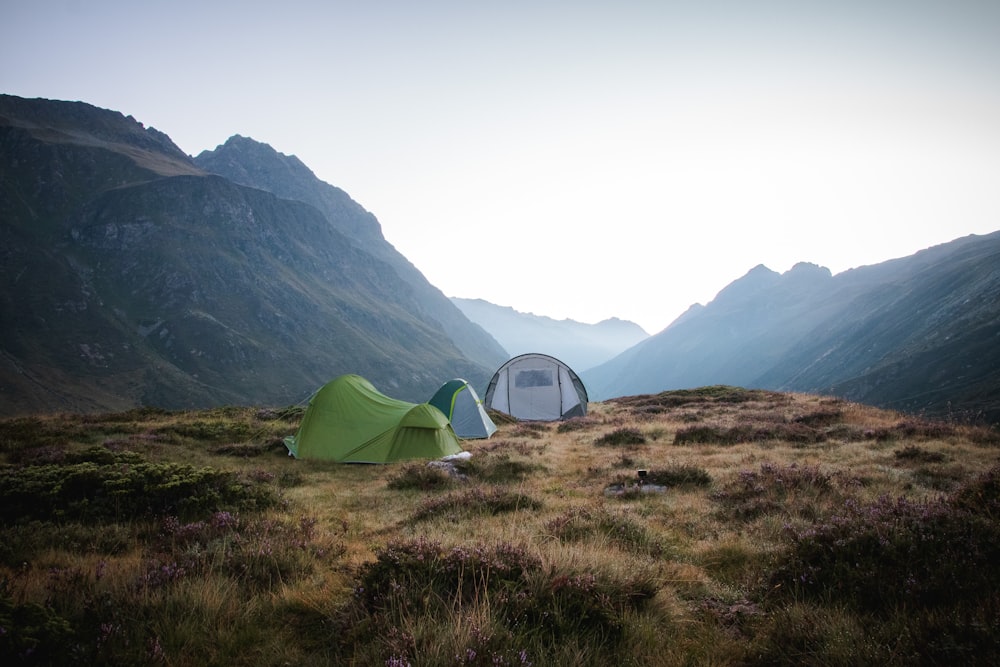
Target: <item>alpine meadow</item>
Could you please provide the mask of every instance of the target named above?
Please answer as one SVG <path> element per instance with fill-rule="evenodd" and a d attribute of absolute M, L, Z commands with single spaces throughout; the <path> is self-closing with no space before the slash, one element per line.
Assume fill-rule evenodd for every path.
<path fill-rule="evenodd" d="M 1 654 L 7 664 L 324 665 L 832 665 L 995 664 L 1000 656 L 1000 582 L 995 564 L 1000 556 L 1000 437 L 994 429 L 915 418 L 828 397 L 713 386 L 595 402 L 587 416 L 556 423 L 520 422 L 493 415 L 500 428 L 492 438 L 465 442 L 472 458 L 447 465 L 417 461 L 378 466 L 304 461 L 288 457 L 281 439 L 296 430 L 302 411 L 237 408 L 174 412 L 146 408 L 102 415 L 25 417 L 0 422 L 0 482 Z"/>

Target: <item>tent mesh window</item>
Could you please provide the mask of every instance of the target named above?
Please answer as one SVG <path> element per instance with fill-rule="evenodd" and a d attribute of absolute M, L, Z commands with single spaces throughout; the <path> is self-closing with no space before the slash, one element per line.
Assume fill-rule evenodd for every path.
<path fill-rule="evenodd" d="M 542 387 L 552 386 L 554 383 L 552 370 L 544 369 L 533 369 L 518 371 L 515 377 L 515 386 L 519 388 Z"/>

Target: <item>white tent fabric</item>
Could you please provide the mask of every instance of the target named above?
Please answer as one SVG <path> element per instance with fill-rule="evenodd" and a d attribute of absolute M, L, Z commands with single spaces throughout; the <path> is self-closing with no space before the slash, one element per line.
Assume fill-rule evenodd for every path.
<path fill-rule="evenodd" d="M 586 415 L 588 398 L 586 390 L 576 373 L 564 363 L 548 355 L 533 353 L 518 356 L 505 363 L 493 376 L 487 390 L 485 400 L 487 407 L 510 415 L 520 419 L 536 421 L 553 421 Z"/>

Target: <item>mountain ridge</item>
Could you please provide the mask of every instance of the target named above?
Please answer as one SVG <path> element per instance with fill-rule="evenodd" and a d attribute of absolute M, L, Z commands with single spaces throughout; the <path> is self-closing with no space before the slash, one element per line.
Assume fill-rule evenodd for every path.
<path fill-rule="evenodd" d="M 588 324 L 569 319 L 558 320 L 545 316 L 521 312 L 511 307 L 496 305 L 482 299 L 450 298 L 471 321 L 488 331 L 504 348 L 511 358 L 526 353 L 542 353 L 558 358 L 576 370 L 588 369 L 609 359 L 649 336 L 640 326 L 632 322 L 612 317 L 595 324 Z"/>
<path fill-rule="evenodd" d="M 782 275 L 759 266 L 724 288 L 712 302 L 681 317 L 665 330 L 582 376 L 593 394 L 599 398 L 715 384 L 730 384 L 753 388 L 828 394 L 912 413 L 1000 421 L 1000 352 L 1000 280 L 1000 232 L 984 235 L 970 235 L 904 257 L 831 275 L 827 269 L 801 263 Z"/>
<path fill-rule="evenodd" d="M 181 409 L 231 403 L 275 405 L 298 401 L 334 375 L 356 371 L 390 394 L 408 400 L 425 401 L 443 381 L 460 376 L 481 387 L 503 361 L 524 351 L 550 353 L 575 367 L 594 399 L 718 384 L 828 394 L 912 413 L 1000 422 L 1000 234 L 970 235 L 899 258 L 833 275 L 826 268 L 803 261 L 780 274 L 758 264 L 705 305 L 695 304 L 655 336 L 617 317 L 592 325 L 501 309 L 506 324 L 469 316 L 465 309 L 485 301 L 448 299 L 384 238 L 378 219 L 342 190 L 319 180 L 303 162 L 239 134 L 197 157 L 185 156 L 166 134 L 125 115 L 86 104 L 0 95 L 0 413 L 119 410 L 144 405 Z"/>
<path fill-rule="evenodd" d="M 472 359 L 490 360 L 497 365 L 503 361 L 503 350 L 489 334 L 466 318 L 438 288 L 430 284 L 419 270 L 384 238 L 377 218 L 354 200 L 343 190 L 322 181 L 296 157 L 282 154 L 267 145 L 236 134 L 212 151 L 203 151 L 193 161 L 207 172 L 219 174 L 234 182 L 271 192 L 282 198 L 304 202 L 315 207 L 330 220 L 336 222 L 338 230 L 375 257 L 389 265 L 407 285 L 406 292 L 412 292 L 411 307 L 420 309 L 423 315 L 440 323 L 460 350 Z M 252 171 L 247 168 L 248 164 L 254 166 Z"/>
<path fill-rule="evenodd" d="M 0 227 L 2 288 L 0 292 L 0 410 L 7 415 L 43 410 L 100 411 L 147 405 L 169 408 L 203 407 L 227 403 L 285 405 L 302 399 L 330 378 L 349 371 L 365 375 L 382 390 L 405 400 L 424 401 L 445 381 L 458 375 L 483 384 L 505 357 L 500 344 L 470 322 L 383 239 L 376 219 L 343 194 L 340 208 L 317 206 L 212 174 L 181 153 L 167 136 L 119 113 L 76 102 L 0 97 Z M 291 175 L 305 191 L 318 186 L 300 171 Z"/>

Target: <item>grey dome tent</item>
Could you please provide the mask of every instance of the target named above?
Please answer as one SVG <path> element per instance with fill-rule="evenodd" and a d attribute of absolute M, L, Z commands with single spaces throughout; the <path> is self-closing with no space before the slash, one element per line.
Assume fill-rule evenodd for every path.
<path fill-rule="evenodd" d="M 543 421 L 553 421 L 586 415 L 588 399 L 586 388 L 575 372 L 563 362 L 551 356 L 535 353 L 529 353 L 512 358 L 497 370 L 490 381 L 485 396 L 486 407 L 524 420 Z"/>
<path fill-rule="evenodd" d="M 450 421 L 453 429 L 459 438 L 467 439 L 482 438 L 489 438 L 498 428 L 485 411 L 482 400 L 465 379 L 457 378 L 444 383 L 431 399 L 429 403 L 439 409 Z"/>

